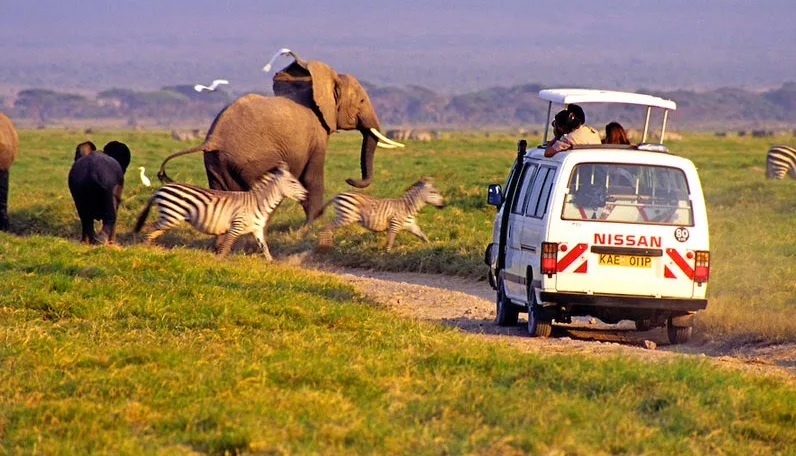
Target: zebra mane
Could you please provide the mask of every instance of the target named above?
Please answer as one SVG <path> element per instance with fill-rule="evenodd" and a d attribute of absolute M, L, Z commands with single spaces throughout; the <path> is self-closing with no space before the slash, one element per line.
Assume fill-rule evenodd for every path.
<path fill-rule="evenodd" d="M 287 171 L 280 166 L 272 169 L 267 172 L 260 177 L 251 187 L 250 191 L 259 191 L 263 189 L 267 188 L 277 180 L 282 177 L 286 175 Z"/>

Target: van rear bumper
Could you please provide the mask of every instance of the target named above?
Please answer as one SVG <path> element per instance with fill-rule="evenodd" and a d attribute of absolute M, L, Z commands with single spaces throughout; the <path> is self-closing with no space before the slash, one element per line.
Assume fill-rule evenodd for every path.
<path fill-rule="evenodd" d="M 581 305 L 600 307 L 639 309 L 655 309 L 677 311 L 693 311 L 706 309 L 707 299 L 661 298 L 622 295 L 569 293 L 553 292 L 541 292 L 541 302 L 553 302 L 558 304 Z"/>

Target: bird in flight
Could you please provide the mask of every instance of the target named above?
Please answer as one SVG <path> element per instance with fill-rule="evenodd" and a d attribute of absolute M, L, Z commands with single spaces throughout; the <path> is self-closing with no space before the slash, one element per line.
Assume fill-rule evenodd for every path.
<path fill-rule="evenodd" d="M 221 79 L 213 80 L 210 86 L 206 86 L 201 84 L 196 84 L 193 89 L 198 92 L 205 90 L 212 92 L 217 89 L 219 85 L 225 84 L 229 84 L 228 80 Z"/>

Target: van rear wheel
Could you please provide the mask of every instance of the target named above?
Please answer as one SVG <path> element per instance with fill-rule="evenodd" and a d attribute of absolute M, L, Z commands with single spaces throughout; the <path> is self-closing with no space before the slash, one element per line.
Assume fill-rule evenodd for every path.
<path fill-rule="evenodd" d="M 503 271 L 501 271 L 498 276 L 496 298 L 496 317 L 495 321 L 498 326 L 513 326 L 517 324 L 519 311 L 515 305 L 506 295 L 503 275 Z"/>
<path fill-rule="evenodd" d="M 530 337 L 540 337 L 544 338 L 549 337 L 552 331 L 552 319 L 547 318 L 543 307 L 536 303 L 536 294 L 534 288 L 529 288 L 528 293 L 528 303 L 527 307 L 528 315 L 528 324 L 527 322 L 528 332 Z"/>
<path fill-rule="evenodd" d="M 673 326 L 671 316 L 667 323 L 667 333 L 669 341 L 672 345 L 687 343 L 692 335 L 692 327 L 688 326 Z"/>

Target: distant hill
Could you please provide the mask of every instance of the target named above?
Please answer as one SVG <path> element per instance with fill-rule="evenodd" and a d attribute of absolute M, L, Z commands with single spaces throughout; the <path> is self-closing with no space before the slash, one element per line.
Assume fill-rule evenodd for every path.
<path fill-rule="evenodd" d="M 220 110 L 234 99 L 235 95 L 224 91 L 197 93 L 189 85 L 173 85 L 154 91 L 136 91 L 128 89 L 109 89 L 92 96 L 42 89 L 30 89 L 19 92 L 13 97 L 0 98 L 5 110 L 20 126 L 79 125 L 102 119 L 104 125 L 173 127 L 188 126 L 206 128 Z M 540 127 L 545 121 L 547 104 L 536 96 L 543 86 L 535 83 L 508 87 L 498 87 L 457 95 L 443 95 L 421 86 L 381 87 L 364 83 L 384 128 L 393 127 L 415 127 L 463 129 Z M 796 124 L 796 83 L 789 82 L 776 89 L 760 93 L 728 88 L 702 92 L 686 91 L 640 91 L 675 100 L 679 108 L 670 114 L 671 129 L 727 129 L 731 128 L 792 129 Z M 614 120 L 638 126 L 646 111 L 641 107 L 587 105 L 587 122 L 597 127 Z"/>

